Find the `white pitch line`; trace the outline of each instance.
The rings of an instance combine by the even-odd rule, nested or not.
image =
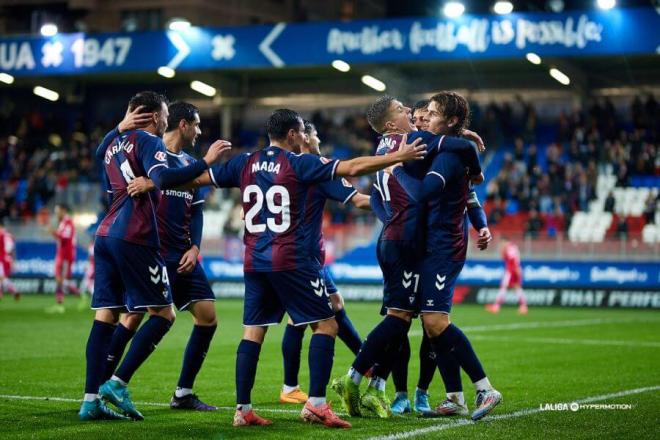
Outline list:
[[[524,329],[543,328],[556,328],[567,327],[586,326],[616,323],[635,322],[656,322],[656,320],[647,320],[635,318],[631,318],[619,319],[613,318],[611,319],[591,319],[575,320],[553,321],[525,322],[512,323],[475,326],[461,326],[462,330],[468,332],[481,332],[500,331]],[[421,336],[422,332],[418,330],[409,332],[409,336]]]
[[[602,346],[642,347],[660,348],[660,342],[648,341],[636,341],[614,340],[582,339],[547,338],[523,337],[507,337],[480,335],[474,335],[469,339],[476,340],[484,340],[505,341],[518,342],[539,343],[554,344],[577,345]]]
[[[370,437],[368,440],[399,440],[450,429],[460,426],[471,425],[478,423],[467,419],[461,419],[448,423],[390,435]],[[595,402],[627,396],[652,391],[660,390],[660,385],[633,389],[603,395],[593,396],[571,401],[577,403],[588,403]],[[539,408],[530,408],[511,413],[489,416],[484,420],[491,421],[504,420],[532,415],[537,413],[544,412]]]

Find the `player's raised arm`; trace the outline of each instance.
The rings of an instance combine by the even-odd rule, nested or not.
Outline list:
[[[351,202],[356,208],[364,210],[372,210],[372,209],[370,201],[370,196],[365,194],[357,193],[351,200]]]
[[[211,146],[202,160],[196,161],[186,167],[173,169],[167,167],[166,163],[162,163],[167,159],[163,157],[161,163],[157,163],[150,166],[147,173],[157,188],[162,189],[174,188],[188,183],[192,181],[203,173],[212,165],[218,161],[223,153],[231,148],[231,142],[220,140],[211,145]],[[149,159],[147,163],[151,163]]]
[[[407,135],[404,135],[399,150],[390,154],[379,156],[372,156],[360,157],[345,161],[340,161],[335,171],[335,176],[346,177],[355,177],[376,172],[398,163],[413,160],[422,160],[426,155],[426,144],[421,144],[422,139],[416,139],[410,144],[407,143]]]
[[[395,176],[408,195],[416,202],[423,202],[428,201],[431,197],[436,196],[444,190],[447,181],[453,179],[460,173],[464,173],[464,167],[458,156],[449,153],[445,153],[437,156],[434,160],[429,171],[423,180],[416,179],[405,172],[402,166],[395,166],[392,170],[392,175]]]
[[[149,125],[153,115],[153,113],[142,113],[144,106],[138,106],[133,110],[127,109],[125,116],[120,123],[106,134],[96,150],[96,157],[100,159],[103,157],[107,148],[114,139],[122,133],[131,130],[143,128]]]
[[[444,152],[450,152],[458,154],[461,158],[463,162],[469,169],[470,175],[479,175],[482,171],[478,150],[478,144],[471,140],[460,138],[445,136],[443,136],[438,146],[439,151]]]

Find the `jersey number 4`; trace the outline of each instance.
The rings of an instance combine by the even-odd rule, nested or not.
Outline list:
[[[129,183],[136,178],[133,171],[130,166],[129,161],[125,160],[121,162],[120,167],[121,172],[126,182],[127,183]]]
[[[276,233],[282,233],[288,230],[291,224],[290,207],[290,196],[287,189],[280,185],[271,186],[264,194],[259,186],[255,185],[248,185],[243,192],[243,203],[250,203],[254,194],[256,198],[254,205],[245,213],[245,223],[247,231],[254,234],[264,232],[267,228]],[[278,225],[275,218],[271,217],[267,218],[265,224],[261,223],[256,223],[255,219],[262,210],[264,202],[264,197],[269,212],[274,215],[281,215],[281,221]],[[275,200],[277,195],[279,195],[279,205]]]

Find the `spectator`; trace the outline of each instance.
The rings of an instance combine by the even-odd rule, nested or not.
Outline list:
[[[543,221],[540,217],[538,212],[536,209],[532,209],[529,214],[529,219],[528,217],[525,233],[526,231],[526,236],[533,238],[538,238],[541,231],[543,227]]]
[[[652,192],[648,196],[645,202],[645,206],[643,212],[644,219],[646,224],[655,224],[655,216],[657,209],[658,195]]]
[[[612,191],[610,191],[605,201],[604,206],[604,212],[613,213],[615,212],[615,199],[613,195]]]
[[[627,238],[628,236],[628,232],[629,230],[627,221],[625,216],[620,216],[622,217],[619,217],[617,226],[616,231],[617,235],[620,239]]]

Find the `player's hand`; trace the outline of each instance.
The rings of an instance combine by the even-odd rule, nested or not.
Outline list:
[[[177,269],[177,273],[186,274],[192,272],[195,267],[200,250],[197,246],[193,245],[182,257],[179,263],[179,267]]]
[[[485,152],[486,148],[484,143],[481,137],[475,132],[467,129],[463,129],[461,133],[463,137],[476,143],[479,152],[481,153]]]
[[[404,164],[401,162],[399,162],[383,170],[386,173],[392,175],[395,167],[401,166]]]
[[[407,134],[404,134],[399,149],[395,154],[397,155],[401,162],[412,160],[423,160],[427,153],[426,144],[421,144],[422,140],[421,138],[415,139],[412,143],[408,144],[407,141]]]
[[[478,249],[482,251],[488,248],[488,243],[492,240],[492,236],[490,231],[488,227],[487,227],[480,229],[477,244]]]
[[[216,140],[209,148],[205,156],[204,157],[204,161],[210,166],[219,161],[220,158],[224,152],[231,150],[231,142],[224,140]]]
[[[136,197],[140,195],[150,191],[155,188],[152,180],[141,176],[135,178],[127,185],[127,189],[128,195],[132,197]]]
[[[471,175],[470,178],[472,184],[477,185],[478,185],[484,182],[485,179],[483,173],[481,173],[477,175]]]
[[[126,113],[123,120],[119,123],[118,128],[119,132],[122,133],[127,131],[146,127],[151,123],[152,119],[153,113],[141,113],[145,106],[137,106],[132,112],[127,109]]]

